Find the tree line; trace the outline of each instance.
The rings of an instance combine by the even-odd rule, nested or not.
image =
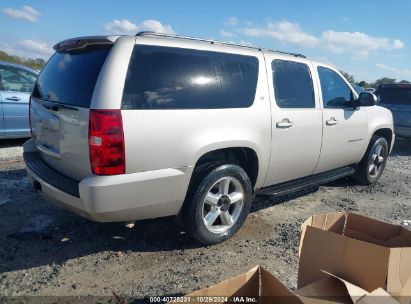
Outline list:
[[[40,58],[23,58],[18,56],[14,56],[10,55],[5,52],[0,50],[0,61],[6,61],[19,64],[30,67],[31,68],[35,70],[41,70],[45,64],[46,63],[44,59]]]
[[[366,81],[362,81],[356,82],[355,78],[351,75],[348,73],[344,71],[340,71],[342,75],[346,78],[348,82],[353,83],[355,83],[359,86],[365,88],[376,88],[380,85],[385,84],[397,83],[397,80],[393,78],[385,77],[380,78],[373,82],[367,83]],[[410,82],[406,80],[402,80],[398,82],[401,83],[410,83]]]

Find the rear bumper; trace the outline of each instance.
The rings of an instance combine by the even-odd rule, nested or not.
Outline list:
[[[80,181],[73,180],[52,169],[43,162],[32,140],[28,140],[23,147],[28,176],[32,183],[36,182],[36,188],[40,188],[42,194],[47,200],[60,207],[69,210],[93,221],[106,222],[127,221],[175,215],[179,212],[185,197],[192,171],[191,166],[177,169],[172,168],[129,174],[110,176],[101,176],[91,175]]]
[[[410,126],[402,125],[395,125],[394,127],[396,136],[404,138],[411,138],[411,124]]]

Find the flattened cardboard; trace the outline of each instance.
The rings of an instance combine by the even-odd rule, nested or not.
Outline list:
[[[315,281],[322,277],[320,269],[342,276],[357,285],[362,287],[370,293],[379,287],[384,287],[387,279],[387,291],[394,295],[403,292],[406,281],[411,275],[411,232],[401,226],[390,224],[353,213],[334,213],[332,214],[314,215],[303,224],[300,245],[300,263],[298,283],[299,288]],[[314,229],[326,231],[326,235],[320,233]],[[313,234],[322,238],[319,242]],[[381,271],[386,272],[383,276]]]

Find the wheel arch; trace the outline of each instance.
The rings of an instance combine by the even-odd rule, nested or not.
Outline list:
[[[387,140],[390,152],[392,150],[395,138],[394,129],[393,118],[392,113],[388,109],[378,106],[374,106],[366,108],[367,112],[367,132],[369,137],[368,139],[368,143],[370,142],[371,138],[375,135],[384,137]]]
[[[388,147],[390,148],[392,146],[393,142],[393,131],[389,128],[380,128],[376,130],[375,130],[372,136],[378,136],[382,137],[386,139],[388,143]]]
[[[209,162],[224,161],[230,162],[238,165],[244,169],[249,177],[253,188],[262,183],[261,160],[256,149],[247,145],[232,145],[234,146],[218,147],[214,147],[214,149],[209,149],[202,151],[202,153],[197,156],[195,163],[193,172],[195,172],[195,169],[202,165]]]

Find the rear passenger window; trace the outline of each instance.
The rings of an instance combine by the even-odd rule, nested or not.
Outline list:
[[[251,106],[254,102],[258,75],[258,61],[256,57],[234,54],[178,48],[153,46],[137,45],[133,51],[126,79],[122,103],[122,109],[202,109],[225,108],[243,108]]]
[[[311,74],[309,68],[306,64],[291,61],[281,60],[275,60],[272,62],[273,82],[276,102],[279,107],[284,108],[314,108],[315,106],[314,95]]]

